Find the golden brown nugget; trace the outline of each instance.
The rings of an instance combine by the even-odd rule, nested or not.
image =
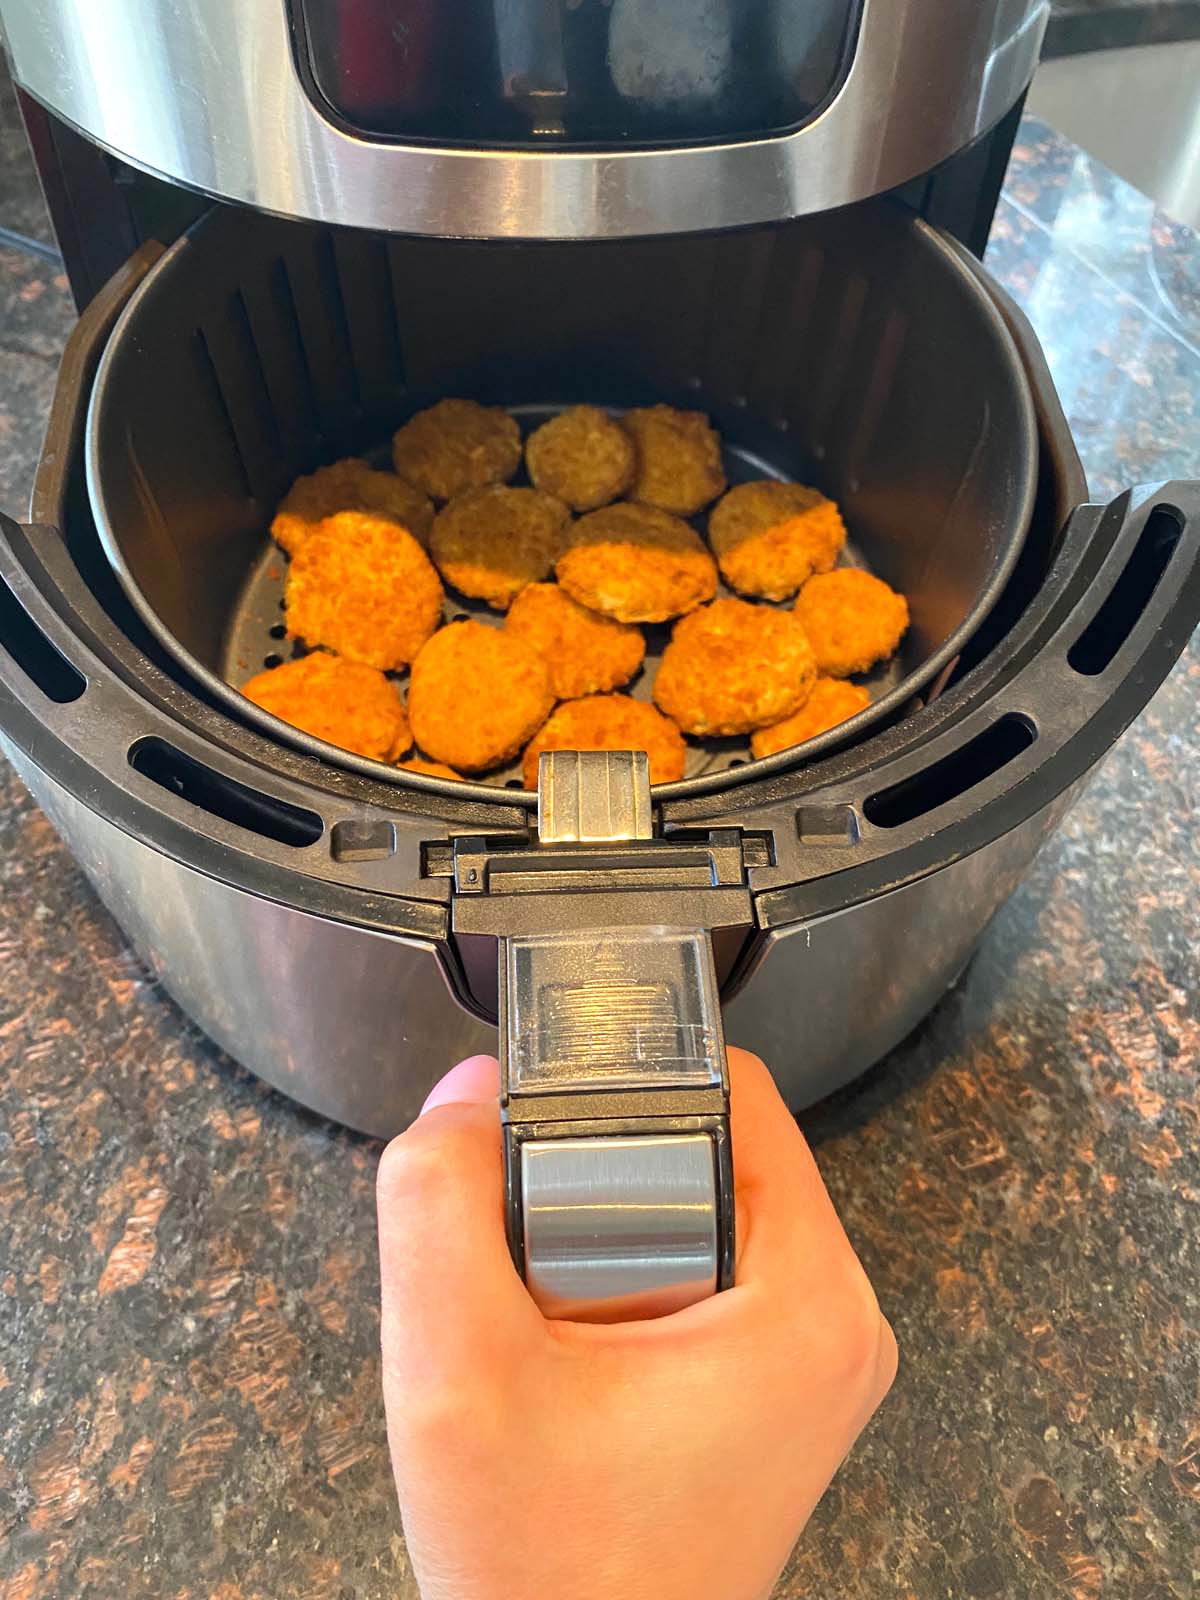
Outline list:
[[[815,737],[858,713],[871,703],[870,692],[861,686],[830,677],[818,677],[809,697],[797,712],[780,722],[751,733],[751,750],[754,757],[760,759]]]
[[[458,781],[462,781],[461,774],[443,763],[427,760],[421,757],[413,757],[398,763],[401,769],[436,778]]]
[[[388,517],[407,529],[423,545],[427,545],[433,518],[433,505],[425,494],[392,472],[378,471],[359,458],[347,458],[297,479],[281,503],[271,526],[272,538],[290,554],[294,554],[300,543],[318,523],[342,511],[364,511]]]
[[[615,621],[578,604],[556,583],[535,583],[525,588],[512,604],[504,628],[536,649],[544,657],[556,697],[566,701],[616,688],[630,681],[642,666],[646,643],[638,628]]]
[[[525,459],[530,478],[538,488],[559,498],[576,511],[585,512],[604,506],[627,492],[633,483],[635,468],[635,448],[631,437],[621,425],[595,406],[581,405],[566,410],[534,431],[525,445]]]
[[[677,410],[664,404],[627,412],[622,422],[634,441],[637,460],[632,496],[635,500],[681,516],[692,516],[722,493],[726,484],[719,437],[704,413]]]
[[[539,758],[542,751],[565,750],[643,750],[648,754],[651,783],[673,782],[683,777],[687,748],[676,726],[652,706],[618,693],[572,700],[559,706],[528,746],[523,759],[523,774],[526,788],[537,789]]]
[[[377,669],[318,651],[255,675],[242,687],[242,693],[261,708],[306,733],[364,757],[390,762],[411,747],[412,736],[405,708],[393,684]]]
[[[865,671],[894,652],[909,624],[909,610],[905,598],[876,577],[858,568],[843,568],[808,580],[796,601],[795,612],[808,635],[821,673],[840,678]]]
[[[388,519],[365,513],[344,512],[323,521],[304,539],[288,567],[285,588],[287,634],[312,646],[323,645],[348,658],[389,672],[409,664],[440,623],[444,595],[440,581],[428,556],[409,532]]]
[[[518,753],[546,719],[555,701],[547,670],[539,654],[519,638],[470,619],[441,629],[426,645],[413,664],[408,702],[410,719],[418,746],[431,758],[464,772],[479,772],[500,765]]]
[[[393,458],[397,473],[438,501],[446,501],[469,490],[509,480],[520,465],[522,449],[518,423],[501,408],[483,406],[471,400],[446,399],[417,414],[393,436]]]
[[[762,480],[736,486],[711,510],[708,524],[709,540],[726,583],[742,593],[777,601],[791,597],[812,574],[831,571],[845,542],[846,530],[836,503],[815,490],[799,484]]]
[[[778,722],[799,709],[810,693],[817,676],[816,663],[803,628],[793,614],[734,599],[721,599],[677,623],[660,665],[653,691],[654,702],[685,732],[701,736],[736,735]]]
[[[505,611],[523,588],[548,576],[561,549],[569,512],[563,502],[536,489],[493,485],[464,494],[444,507],[435,518],[431,539],[431,555],[446,581],[465,595],[485,600],[492,608]]]
[[[567,546],[555,567],[560,586],[581,605],[626,623],[655,623],[692,611],[716,595],[717,567],[700,537],[681,519],[649,506],[621,503],[593,512],[577,521],[568,532]]]

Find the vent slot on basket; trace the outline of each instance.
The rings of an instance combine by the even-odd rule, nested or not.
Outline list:
[[[1152,598],[1183,533],[1184,520],[1180,512],[1170,505],[1160,504],[1152,509],[1127,563],[1104,602],[1068,653],[1068,664],[1082,675],[1097,676],[1107,669],[1127,639]]]
[[[79,699],[87,688],[86,680],[60,653],[35,623],[6,582],[0,578],[0,637],[3,647],[26,676],[46,698],[57,704],[69,704]]]
[[[865,816],[875,826],[887,829],[902,826],[962,796],[1015,759],[1035,742],[1037,732],[1027,718],[1012,713],[1003,717],[960,749],[930,767],[867,799],[863,808]]]
[[[322,819],[314,813],[244,785],[200,763],[159,738],[145,738],[131,748],[128,757],[130,767],[162,789],[215,816],[248,831],[290,847],[303,848],[320,840],[324,830]]]

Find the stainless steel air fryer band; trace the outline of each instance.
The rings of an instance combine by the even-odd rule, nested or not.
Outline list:
[[[307,92],[299,74],[284,0],[66,0],[3,0],[0,10],[17,79],[31,94],[104,147],[151,173],[275,213],[359,228],[475,238],[538,239],[616,238],[734,227],[824,211],[885,191],[933,168],[990,128],[1016,101],[1033,75],[1049,11],[1047,0],[945,4],[943,0],[863,0],[852,56],[832,102],[797,130],[774,137],[632,149],[443,148],[370,139],[339,126]],[[470,103],[462,104],[462,121],[470,138]]]

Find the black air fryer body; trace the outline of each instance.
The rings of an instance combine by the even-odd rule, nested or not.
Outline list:
[[[910,0],[828,5],[615,2],[602,40],[593,6],[528,8],[539,26],[485,29],[470,60],[447,49],[430,7],[412,7],[411,55],[392,61],[329,0],[294,0],[281,34],[276,0],[234,7],[227,46],[208,5],[122,0],[113,26],[143,29],[159,50],[90,59],[72,0],[0,0],[26,117],[82,317],[66,357],[28,527],[4,520],[0,554],[0,739],[109,907],[170,993],[230,1053],[304,1104],[378,1135],[403,1127],[448,1062],[518,1028],[503,952],[552,934],[635,942],[632,930],[697,930],[720,988],[728,1037],[763,1054],[796,1107],[835,1089],[898,1043],[943,992],[1076,793],[1173,664],[1200,615],[1200,486],[1158,484],[1094,506],[1033,333],[978,264],[1045,17],[1041,4],[946,8]],[[616,406],[661,398],[711,411],[729,447],[731,471],[809,477],[838,495],[867,559],[914,598],[914,629],[898,679],[867,714],[768,762],[731,754],[654,793],[652,810],[620,839],[539,833],[533,794],[422,778],[344,755],[279,725],[231,693],[238,645],[269,653],[277,622],[254,587],[272,503],[293,476],[348,452],[372,452],[407,414],[445,393],[466,393],[538,414],[582,398]],[[155,117],[179,75],[201,81],[214,63],[189,52],[185,11],[206,14],[217,66],[267,62],[284,109],[277,136],[176,93],[171,137]],[[674,55],[662,19],[678,10],[696,48]]]

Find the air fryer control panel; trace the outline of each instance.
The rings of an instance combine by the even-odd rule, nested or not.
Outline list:
[[[451,7],[438,0],[292,0],[301,64],[318,96],[347,124],[370,135],[437,142],[440,146],[559,146],[649,144],[660,141],[709,143],[778,134],[799,126],[830,96],[842,75],[858,19],[860,0],[464,0]]]

